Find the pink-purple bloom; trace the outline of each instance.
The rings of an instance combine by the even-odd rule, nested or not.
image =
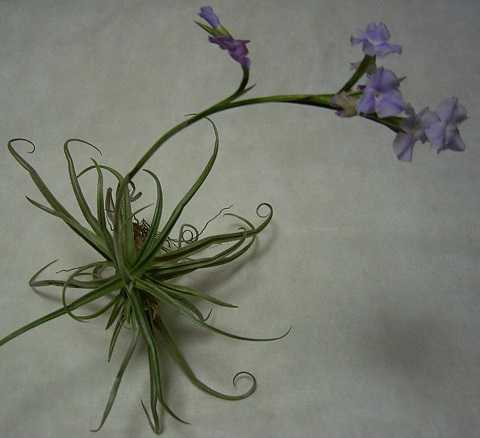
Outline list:
[[[363,52],[367,55],[374,56],[383,57],[391,53],[396,53],[400,54],[402,50],[401,46],[397,44],[393,44],[389,43],[390,33],[385,24],[380,22],[381,23],[368,23],[366,30],[358,31],[356,36],[351,35],[351,41],[352,45],[356,45],[361,44]]]
[[[361,97],[357,104],[357,108],[358,112],[366,114],[376,113],[381,118],[398,115],[406,109],[406,105],[399,90],[400,80],[392,71],[380,66],[376,71],[368,76],[368,82],[363,88],[363,92]]]
[[[448,149],[456,151],[461,151],[465,150],[465,145],[461,137],[458,129],[458,125],[467,119],[467,113],[465,107],[459,103],[457,97],[449,97],[442,101],[437,108],[435,112],[428,112],[428,123],[425,129],[426,136],[431,143],[434,150],[438,153],[444,150]]]
[[[247,40],[239,40],[232,37],[226,28],[222,26],[218,17],[211,6],[205,6],[200,8],[198,15],[206,21],[212,28],[199,23],[210,35],[209,37],[209,41],[217,45],[222,49],[228,51],[229,55],[243,67],[247,69],[250,67],[250,60],[248,57],[248,49],[246,45],[251,41]]]
[[[200,8],[200,11],[198,15],[206,21],[208,22],[208,24],[214,28],[216,28],[220,26],[220,21],[218,17],[211,6],[205,6]]]
[[[244,67],[248,69],[250,66],[250,60],[247,55],[248,51],[246,44],[250,42],[249,40],[237,40],[230,36],[224,36],[214,37],[210,36],[209,41],[213,43],[218,45],[222,49],[227,50],[232,58],[239,63]]]

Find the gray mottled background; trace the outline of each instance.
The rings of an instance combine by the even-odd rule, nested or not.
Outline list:
[[[231,376],[243,368],[254,372],[260,385],[252,398],[239,402],[222,402],[198,391],[170,363],[165,363],[171,405],[194,425],[184,426],[167,417],[165,437],[474,438],[480,436],[480,290],[479,167],[480,163],[479,108],[480,58],[478,54],[480,3],[476,0],[359,0],[250,1],[220,0],[211,2],[235,36],[251,39],[252,79],[258,85],[253,95],[334,91],[349,74],[349,62],[360,59],[360,50],[349,46],[350,32],[377,19],[389,24],[393,41],[403,44],[404,55],[387,57],[384,64],[406,78],[401,90],[417,108],[455,94],[468,109],[470,118],[461,129],[468,151],[435,155],[425,146],[416,147],[413,164],[399,163],[392,154],[392,132],[360,119],[343,120],[316,108],[274,105],[235,110],[214,117],[221,131],[221,153],[211,176],[183,217],[199,225],[227,204],[234,203],[236,212],[254,218],[256,204],[267,200],[275,206],[275,218],[252,255],[232,266],[191,276],[191,283],[239,305],[240,309],[215,311],[214,323],[248,335],[275,335],[293,325],[291,336],[277,343],[245,343],[214,336],[179,322],[179,341],[199,376],[220,390],[233,391]],[[37,142],[37,152],[29,158],[62,201],[74,208],[61,146],[66,138],[79,136],[103,147],[104,161],[126,172],[149,145],[187,113],[198,111],[229,93],[240,79],[237,65],[210,43],[193,21],[201,2],[154,0],[4,0],[0,2],[0,142],[23,135]],[[104,320],[81,325],[64,316],[0,348],[0,426],[2,438],[88,437],[99,419],[121,356],[107,366]],[[48,297],[35,296],[26,285],[30,274],[49,261],[60,257],[59,268],[90,262],[93,254],[64,225],[26,203],[24,193],[41,200],[30,179],[3,148],[0,153],[1,197],[0,331],[1,335],[59,306],[57,293],[52,289]],[[209,126],[202,122],[172,140],[147,166],[161,175],[169,210],[197,176],[211,152],[212,136]],[[148,398],[146,353],[140,350],[127,372],[114,409],[99,437],[151,437],[139,400]],[[91,152],[79,147],[74,150],[79,166],[88,164]],[[147,202],[153,198],[152,180],[139,178]],[[229,226],[226,219],[212,225],[211,232]],[[94,191],[94,180],[84,186]]]

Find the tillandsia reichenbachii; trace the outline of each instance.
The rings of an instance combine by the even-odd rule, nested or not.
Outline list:
[[[429,142],[437,153],[446,149],[462,152],[465,148],[457,126],[466,119],[466,110],[455,97],[446,98],[434,112],[427,107],[417,112],[404,99],[400,90],[401,80],[393,72],[377,64],[377,60],[391,54],[401,54],[401,46],[390,43],[390,33],[384,23],[372,23],[351,38],[352,45],[361,45],[364,55],[360,62],[352,63],[354,73],[336,93],[280,95],[242,99],[241,97],[253,88],[249,83],[251,61],[248,55],[247,40],[236,39],[222,24],[211,7],[205,5],[198,14],[207,23],[197,22],[209,35],[209,41],[226,51],[241,66],[242,78],[239,86],[231,95],[200,112],[192,114],[162,135],[146,152],[126,175],[93,159],[91,165],[80,171],[76,167],[70,151],[72,143],[100,150],[90,142],[79,139],[68,139],[64,145],[70,183],[86,224],[82,224],[56,198],[32,166],[16,150],[18,142],[27,142],[35,150],[34,143],[27,139],[17,138],[8,141],[8,149],[17,162],[26,170],[45,199],[46,204],[27,198],[34,206],[60,219],[99,254],[99,260],[69,270],[65,280],[43,280],[38,278],[53,262],[49,263],[34,274],[30,282],[32,289],[53,285],[60,288],[62,305],[59,309],[28,324],[0,340],[1,345],[46,322],[66,314],[78,321],[85,321],[108,314],[106,329],[113,330],[107,356],[109,361],[122,329],[128,329],[131,339],[112,388],[97,430],[102,427],[112,408],[123,374],[139,342],[144,342],[147,348],[150,377],[150,405],[141,404],[153,431],[158,434],[163,430],[158,410],[167,412],[177,420],[184,422],[170,407],[165,397],[160,365],[160,345],[167,351],[194,385],[213,396],[228,400],[243,400],[256,390],[256,379],[251,373],[243,371],[234,375],[233,384],[241,376],[249,377],[251,385],[245,393],[231,395],[218,392],[199,380],[178,347],[165,316],[173,308],[200,326],[219,334],[242,340],[267,341],[282,339],[290,330],[277,337],[253,338],[237,335],[211,325],[198,307],[198,301],[231,308],[237,307],[204,292],[178,283],[177,279],[196,270],[222,265],[237,259],[250,249],[258,234],[272,221],[273,208],[265,202],[256,208],[261,222],[256,225],[247,219],[224,209],[220,212],[241,222],[241,226],[234,232],[204,236],[208,223],[200,230],[189,224],[182,225],[177,236],[173,231],[184,209],[200,188],[211,170],[218,153],[219,137],[215,124],[209,117],[216,113],[234,108],[263,103],[289,103],[312,106],[335,111],[341,117],[359,116],[387,127],[394,132],[393,150],[398,160],[411,161],[415,142]],[[207,164],[192,186],[167,218],[163,218],[163,200],[161,182],[155,173],[143,167],[166,141],[182,130],[204,118],[212,125],[214,136],[213,152]],[[156,187],[156,200],[153,214],[149,221],[137,218],[143,208],[135,210],[132,206],[142,194],[136,191],[134,179],[141,169],[151,176]],[[91,209],[80,184],[80,177],[93,172],[97,177],[96,208]],[[94,313],[83,315],[74,313],[78,308],[102,298],[108,301]],[[87,291],[84,295],[68,303],[66,295],[71,288]],[[108,174],[116,180],[116,188],[105,187],[103,177]],[[366,75],[366,83],[358,84]]]

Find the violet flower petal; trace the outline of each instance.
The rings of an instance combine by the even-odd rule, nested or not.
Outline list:
[[[436,112],[441,119],[452,123],[458,124],[464,121],[467,117],[467,113],[465,107],[458,103],[458,99],[455,97],[449,97],[440,103],[437,108]]]
[[[393,143],[393,150],[398,159],[402,161],[411,161],[412,159],[414,145],[418,141],[424,143],[427,139],[425,135],[424,126],[425,121],[432,112],[427,108],[422,109],[417,115],[411,105],[407,105],[405,109],[407,116],[402,122],[400,126],[402,130],[396,136]]]
[[[428,139],[436,151],[439,152],[443,148],[445,141],[445,124],[440,121],[432,124],[424,129]]]
[[[365,32],[371,41],[378,42],[384,42],[390,40],[390,33],[388,29],[385,24],[380,22],[381,23],[370,23],[368,24]]]
[[[399,132],[396,136],[393,143],[393,150],[398,159],[402,161],[411,161],[413,153],[413,147],[415,143],[414,136],[410,133]]]
[[[209,41],[217,45],[221,48],[228,51],[231,57],[236,61],[240,63],[243,67],[248,68],[250,67],[250,59],[247,57],[248,51],[246,44],[250,42],[249,40],[237,40],[230,36],[211,37],[210,35]]]
[[[375,92],[372,90],[365,90],[357,104],[357,110],[358,112],[367,114],[375,112]]]
[[[433,148],[438,153],[447,149],[457,151],[461,151],[465,150],[465,144],[459,133],[458,125],[467,119],[467,113],[465,108],[458,101],[457,97],[449,97],[440,103],[435,113],[429,114],[425,126],[425,133]]]
[[[396,44],[392,44],[388,42],[390,38],[390,33],[384,23],[369,23],[365,31],[359,31],[356,36],[351,36],[351,44],[356,45],[361,44],[363,52],[367,55],[372,56],[384,57],[391,53],[396,53],[400,54],[402,50],[400,45]]]
[[[376,56],[376,49],[374,45],[367,39],[364,39],[362,42],[362,51],[363,51],[365,55],[372,56],[370,57]]]
[[[400,54],[402,53],[402,49],[400,45],[397,44],[381,43],[375,47],[375,55],[381,58],[386,56],[389,54],[393,53]]]
[[[462,138],[459,133],[458,131],[449,144],[449,149],[456,151],[463,151],[467,148]]]
[[[204,6],[200,8],[200,12],[197,14],[206,21],[214,28],[216,28],[220,26],[220,21],[218,17],[211,6]]]
[[[357,111],[368,114],[375,112],[382,118],[397,115],[404,111],[407,107],[399,90],[398,89],[400,81],[392,71],[380,67],[372,74],[368,75],[368,81],[364,88],[362,96],[357,105]]]
[[[428,107],[422,111],[421,119],[421,123],[424,129],[428,128],[429,127],[435,123],[440,122],[440,119],[438,115],[434,112],[428,109]]]
[[[397,77],[394,72],[383,67],[379,67],[372,75],[369,75],[369,81],[367,84],[367,88],[372,88],[379,92],[387,92],[391,90],[399,87],[400,81]]]
[[[379,117],[383,118],[397,115],[401,113],[405,110],[406,106],[400,91],[396,90],[392,90],[382,94],[378,99],[376,97],[375,109]]]

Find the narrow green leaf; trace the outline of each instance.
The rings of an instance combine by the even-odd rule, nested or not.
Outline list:
[[[218,131],[214,123],[208,119],[213,126],[215,138],[214,149],[213,153],[207,164],[197,180],[175,208],[165,225],[155,240],[155,244],[151,246],[151,249],[145,252],[144,256],[137,262],[134,268],[136,271],[141,266],[140,270],[145,269],[146,262],[148,262],[161,247],[163,243],[170,233],[175,224],[179,218],[185,207],[193,197],[199,189],[209,174],[217,157],[218,152],[219,140]]]
[[[157,410],[157,407],[159,400],[157,393],[157,389],[158,385],[156,379],[157,379],[152,358],[152,354],[150,350],[148,352],[149,363],[150,381],[150,407],[152,414],[153,422],[142,400],[141,401],[141,405],[144,411],[147,418],[149,424],[152,430],[155,434],[159,435],[163,429],[163,427],[160,422]],[[161,388],[161,381],[160,386]]]
[[[160,263],[169,260],[175,259],[182,255],[189,256],[193,254],[206,249],[213,245],[225,243],[237,240],[245,235],[247,238],[260,233],[270,222],[273,216],[273,209],[269,203],[262,203],[257,208],[257,215],[266,219],[257,227],[253,230],[242,231],[211,236],[201,239],[187,246],[177,250],[173,250],[160,256],[154,258],[155,263]],[[264,206],[269,209],[268,215],[264,216],[259,214],[259,210]]]
[[[117,297],[112,298],[108,303],[95,312],[87,315],[76,315],[77,319],[82,321],[86,320],[90,320],[98,317],[102,315],[108,311],[118,300],[119,296],[115,296]]]
[[[193,288],[181,285],[171,283],[163,282],[162,285],[166,288],[176,293],[189,295],[212,303],[223,307],[234,308],[238,308],[238,306],[225,302],[205,293]]]
[[[244,393],[237,395],[226,394],[213,389],[198,378],[179,349],[172,335],[164,322],[160,318],[158,321],[160,331],[166,343],[167,349],[171,356],[189,379],[196,387],[209,394],[221,399],[233,401],[244,399],[248,397],[256,391],[256,381],[253,375],[249,373],[246,373],[253,378],[251,387]]]
[[[125,299],[123,295],[122,290],[119,295],[119,300],[117,301],[112,309],[112,311],[106,325],[105,330],[108,330],[115,321],[124,308],[125,303]]]
[[[85,233],[87,230],[73,218],[73,217],[54,196],[48,188],[34,168],[22,157],[16,151],[13,146],[14,143],[20,141],[24,141],[33,146],[32,154],[35,149],[34,143],[27,139],[19,138],[13,138],[8,143],[8,150],[15,159],[29,174],[32,180],[42,194],[53,209],[58,213],[61,213],[56,215],[62,219],[66,217],[70,220],[66,224],[71,227],[73,231],[81,237],[98,251],[108,258],[107,253],[103,251],[103,248],[94,242],[89,234]],[[46,211],[51,213],[48,208],[38,203],[33,205],[43,209]]]
[[[14,150],[13,144],[18,141],[24,141],[28,143],[33,146],[32,154],[35,149],[34,143],[27,139],[19,138],[13,138],[8,143],[8,147],[9,151],[15,159],[30,175],[33,181],[42,194],[53,209],[61,212],[73,219],[73,218],[63,206],[55,197],[48,188],[34,168],[22,157]]]
[[[206,328],[219,334],[235,339],[241,340],[265,342],[279,340],[283,338],[289,334],[291,330],[291,326],[284,334],[276,337],[262,338],[254,338],[241,336],[219,329],[208,324],[202,319],[195,316],[173,299],[166,293],[162,291],[162,284],[156,284],[150,281],[137,279],[136,282],[137,286],[146,292],[172,305],[183,313],[190,317],[193,321]]]
[[[77,177],[76,171],[73,159],[70,153],[69,146],[70,142],[78,142],[90,146],[101,153],[97,147],[90,143],[84,140],[75,138],[71,138],[64,143],[64,153],[67,160],[69,176],[75,197],[82,213],[88,223],[92,228],[94,232],[100,236],[103,236],[103,231],[97,219],[93,214],[85,198]]]
[[[187,305],[183,300],[173,298],[170,294],[169,289],[164,289],[160,283],[155,283],[149,280],[137,279],[136,282],[137,287],[144,291],[158,300],[165,303],[169,304],[190,318],[196,321],[199,320],[204,320],[202,313],[194,306],[189,301]]]
[[[108,249],[102,239],[99,239],[96,235],[86,228],[81,225],[74,219],[60,211],[51,209],[32,199],[27,196],[26,195],[26,199],[32,204],[38,208],[50,214],[63,220],[74,232],[106,258],[111,259]]]
[[[111,167],[106,165],[98,164],[98,166],[101,169],[107,170],[115,176],[119,182],[123,179],[123,176],[117,171]],[[91,170],[93,170],[97,168],[97,166],[95,165],[90,165],[85,168],[77,174],[77,178],[79,178]]]
[[[64,307],[67,308],[66,297],[66,293],[69,287],[71,282],[73,281],[75,277],[79,275],[84,271],[97,266],[97,263],[91,263],[86,265],[85,265],[74,270],[72,274],[68,277],[63,286],[61,296]],[[77,316],[71,311],[67,311],[68,315],[72,318],[80,322],[83,322],[83,319],[88,319],[90,318],[85,318],[81,316]],[[104,279],[103,284],[105,284],[109,281]]]
[[[107,359],[107,362],[110,362],[118,337],[124,324],[126,319],[124,315],[121,315],[119,319],[118,319],[113,331],[111,341],[109,347]]]
[[[105,209],[107,217],[110,221],[110,225],[113,231],[112,223],[114,222],[114,214],[115,208],[112,195],[112,189],[108,188],[106,193],[105,204]],[[119,183],[123,180],[123,176],[116,170],[109,166],[99,164],[98,168],[106,170],[116,177]],[[97,166],[92,165],[87,167],[77,174],[77,178],[79,178],[91,170],[96,169]]]
[[[115,207],[112,194],[112,188],[108,188],[106,193],[105,206],[106,213],[108,218],[109,218],[112,229],[112,231],[114,231],[113,227]]]
[[[163,206],[163,194],[161,185],[159,180],[157,176],[152,172],[144,168],[144,171],[151,175],[154,180],[156,184],[156,190],[157,194],[156,199],[156,204],[152,221],[150,225],[148,234],[143,244],[143,246],[138,256],[138,260],[142,260],[144,253],[151,249],[152,244],[157,233],[161,218]]]
[[[84,295],[80,298],[65,306],[40,318],[35,320],[11,333],[0,340],[0,346],[22,334],[44,323],[68,313],[86,304],[96,300],[119,288],[122,283],[121,279],[115,278],[104,285]]]
[[[153,205],[153,203],[150,203],[138,209],[132,213],[132,220],[136,216],[141,212],[145,210]]]
[[[214,29],[198,21],[195,21],[196,24],[208,33],[213,36],[218,36],[214,31]]]
[[[103,174],[97,162],[93,159],[92,159],[97,171],[97,215],[99,227],[107,245],[113,254],[113,244],[112,237],[107,229],[105,209],[104,193],[103,180]]]
[[[97,432],[101,429],[105,422],[113,406],[120,384],[124,373],[132,357],[136,347],[139,336],[138,330],[136,330],[132,337],[132,339],[122,362],[119,370],[116,376],[104,411],[102,417],[100,424],[96,429],[91,430],[91,432]]]
[[[208,324],[209,323],[202,322],[201,325],[206,328],[214,332],[222,335],[228,337],[239,340],[242,340],[258,342],[267,342],[274,341],[282,339],[287,336],[291,332],[292,326],[286,332],[281,335],[275,337],[261,338],[254,338],[237,335],[217,328]]]
[[[164,281],[188,274],[198,269],[204,269],[229,263],[240,257],[250,249],[255,240],[255,236],[252,236],[249,242],[242,248],[235,253],[229,256],[206,258],[190,265],[183,266],[179,266],[175,269],[170,270],[170,273],[166,273],[162,268],[150,271],[155,273],[155,278],[159,280]]]
[[[36,288],[40,287],[49,286],[57,286],[62,287],[65,285],[65,281],[57,280],[37,280],[38,276],[51,265],[58,261],[58,258],[38,270],[32,277],[29,281],[29,285],[37,292],[39,292]],[[89,289],[94,289],[101,286],[105,281],[90,281],[88,282],[84,281],[72,280],[69,285],[69,287]],[[98,266],[105,262],[97,262]]]
[[[165,266],[159,265],[153,267],[157,268],[159,274],[167,276],[169,274],[179,272],[190,272],[201,267],[225,257],[232,253],[242,246],[246,239],[245,233],[236,243],[225,250],[213,256],[208,257],[200,259],[193,259],[189,261],[181,263],[177,263],[170,266]]]
[[[159,362],[159,354],[158,349],[150,323],[147,319],[144,308],[144,304],[142,299],[135,289],[133,289],[133,285],[131,282],[127,290],[127,292],[131,302],[137,323],[148,348],[151,361],[151,372],[153,376],[153,381],[155,386],[158,399],[162,406],[172,417],[185,424],[190,424],[174,413],[165,401],[161,384],[161,378]]]
[[[161,288],[165,293],[172,301],[177,303],[186,309],[194,315],[196,319],[204,321],[208,320],[212,312],[211,308],[209,312],[206,317],[203,314],[190,300],[190,299],[184,296],[183,297],[179,296],[173,296],[170,290]]]
[[[114,220],[113,243],[115,257],[118,270],[123,279],[126,284],[131,281],[130,276],[128,253],[129,248],[133,245],[134,248],[133,235],[133,229],[129,234],[128,228],[132,229],[132,223],[131,221],[132,213],[129,209],[129,202],[127,198],[129,197],[128,186],[119,182],[117,187],[117,196],[121,201],[119,205],[118,201],[115,207],[113,216]],[[121,196],[118,192],[122,187],[125,193]],[[107,193],[107,197],[111,198],[111,194]]]

